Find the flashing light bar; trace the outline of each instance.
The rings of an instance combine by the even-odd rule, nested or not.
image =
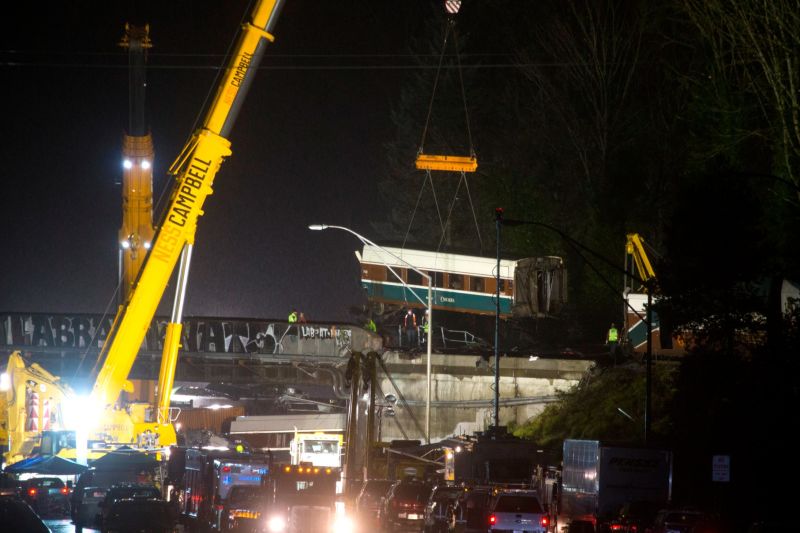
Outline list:
[[[307,474],[318,475],[322,473],[326,475],[334,474],[336,469],[329,467],[324,468],[300,465],[285,465],[279,470],[284,474]]]

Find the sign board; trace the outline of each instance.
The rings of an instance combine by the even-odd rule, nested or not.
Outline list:
[[[730,455],[714,455],[712,458],[712,482],[730,482]]]

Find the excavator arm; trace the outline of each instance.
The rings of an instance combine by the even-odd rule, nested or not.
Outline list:
[[[36,363],[26,365],[22,354],[17,350],[9,355],[7,367],[0,379],[0,406],[5,415],[5,419],[0,418],[0,445],[7,447],[4,459],[9,465],[34,453],[40,445],[43,432],[57,432],[66,428],[68,422],[64,420],[63,405],[67,399],[74,396],[73,391],[57,377]]]
[[[645,251],[643,240],[638,233],[630,233],[626,235],[626,260],[632,261],[638,275],[640,279],[645,285],[656,278],[656,275],[649,259]]]

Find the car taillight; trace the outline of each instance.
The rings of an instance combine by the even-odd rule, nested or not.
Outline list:
[[[28,495],[32,497],[35,497],[37,494],[37,489],[35,488],[30,488],[28,491]]]
[[[488,522],[490,526],[495,525],[497,520],[497,519],[496,515],[492,514],[488,517]]]
[[[612,523],[610,526],[610,530],[613,531],[621,531],[623,528],[621,524],[619,523]]]
[[[65,495],[68,495],[69,493],[69,488],[67,487],[62,487],[60,490],[61,493]]]
[[[546,527],[549,525],[550,521],[549,522],[549,517],[545,515],[542,515],[540,519],[540,526],[545,527]]]

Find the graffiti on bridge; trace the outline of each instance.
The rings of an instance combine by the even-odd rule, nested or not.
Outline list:
[[[254,320],[195,317],[188,317],[183,321],[182,348],[183,353],[235,353],[270,354],[293,353],[299,354],[341,356],[353,349],[353,329],[348,326],[313,324],[292,324]],[[0,313],[0,346],[18,349],[33,348],[50,348],[70,350],[101,350],[109,337],[114,317],[103,317],[99,315],[66,315],[23,313]],[[164,318],[155,318],[148,329],[142,342],[141,351],[150,352],[161,352],[162,346],[168,320]]]

